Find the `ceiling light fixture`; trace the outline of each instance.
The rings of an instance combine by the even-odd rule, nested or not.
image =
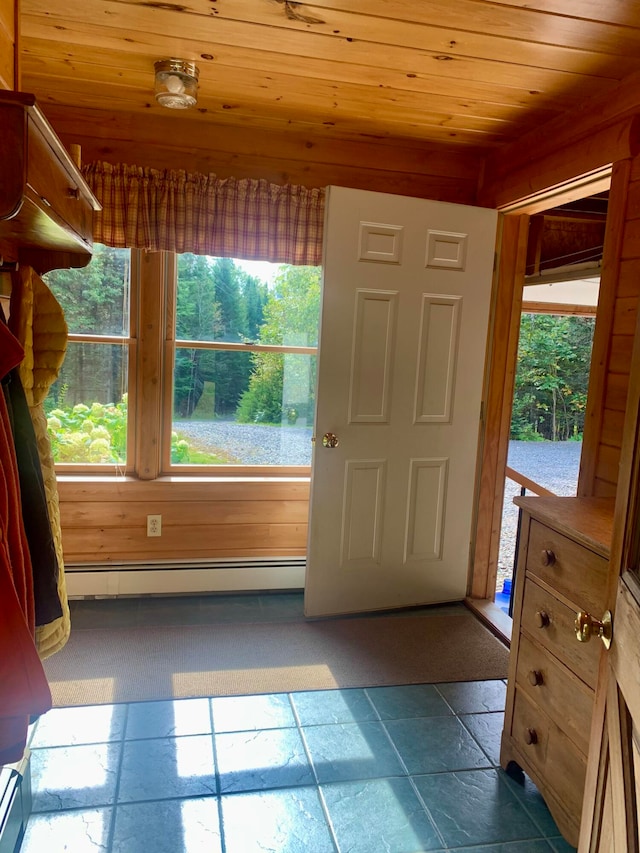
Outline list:
[[[172,58],[155,62],[155,97],[159,104],[165,107],[173,109],[184,109],[194,106],[197,101],[197,95],[199,71],[194,62]]]

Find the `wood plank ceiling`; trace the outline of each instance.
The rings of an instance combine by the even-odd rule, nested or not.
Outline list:
[[[481,158],[584,102],[588,97],[612,91],[624,77],[640,71],[640,2],[633,0],[315,0],[303,4],[289,0],[67,0],[53,4],[48,0],[21,0],[21,88],[35,93],[44,109],[68,130],[94,110],[108,110],[111,122],[102,135],[127,127],[131,145],[134,125],[166,129],[167,138],[177,126],[176,118],[153,101],[153,63],[171,56],[196,61],[200,70],[199,102],[187,117],[196,139],[214,126],[218,134],[241,129],[257,140],[277,132],[285,147],[287,138],[322,140],[325,145],[375,141],[380,152],[399,145],[410,160],[427,151],[449,151],[466,164],[467,180],[476,180]]]

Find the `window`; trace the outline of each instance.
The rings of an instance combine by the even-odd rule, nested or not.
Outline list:
[[[61,464],[123,466],[127,464],[128,424],[127,410],[131,353],[130,318],[131,260],[130,251],[95,245],[93,259],[85,269],[54,270],[45,276],[45,280],[63,308],[69,329],[69,339],[65,359],[58,379],[52,386],[45,405],[55,461]]]
[[[321,268],[257,263],[187,254],[144,253],[96,245],[93,258],[85,269],[53,271],[45,277],[64,309],[70,331],[67,355],[59,378],[52,388],[45,406],[57,464],[99,470],[117,468],[150,479],[162,473],[214,470],[240,474],[256,467],[306,468],[311,462],[311,439],[314,411]]]
[[[269,279],[250,274],[235,260],[182,254],[177,257],[177,287],[173,381],[171,465],[308,466],[311,460],[311,437],[315,400],[316,361],[321,273],[318,267],[262,265]]]

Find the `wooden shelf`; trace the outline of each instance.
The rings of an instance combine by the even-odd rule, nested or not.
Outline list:
[[[0,96],[0,125],[4,129],[0,139],[0,254],[5,261],[29,264],[40,274],[54,268],[83,267],[89,262],[92,253],[93,212],[101,208],[77,167],[36,104],[34,96],[28,93],[1,91]]]

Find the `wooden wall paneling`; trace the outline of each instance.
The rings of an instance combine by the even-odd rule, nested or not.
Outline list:
[[[16,0],[0,0],[0,88],[9,89],[16,89],[16,66],[15,66],[17,50],[15,49],[17,36],[16,17]]]
[[[612,373],[627,373],[629,368],[633,345],[633,334],[621,335],[612,334],[609,358],[609,368]]]
[[[601,428],[601,440],[603,444],[619,448],[624,424],[624,411],[619,411],[604,409]]]
[[[601,481],[607,482],[616,487],[618,479],[620,460],[620,446],[613,446],[600,443],[598,450],[598,455],[595,476]]]
[[[220,123],[212,125],[188,115],[174,118],[163,113],[148,112],[142,120],[133,114],[112,109],[80,108],[46,103],[43,108],[61,136],[85,135],[106,144],[122,142],[130,145],[134,138],[143,148],[157,145],[162,151],[171,147],[190,152],[195,156],[204,157],[208,149],[214,149],[219,160],[224,155],[237,161],[249,160],[261,155],[284,161],[300,161],[308,167],[314,164],[339,164],[371,170],[403,171],[410,174],[437,174],[465,180],[476,180],[482,158],[477,147],[443,145],[419,139],[401,138],[391,139],[383,137],[374,140],[365,138],[359,133],[352,138],[334,137],[329,129],[291,122],[287,133],[269,126],[259,138],[249,126]]]
[[[617,488],[616,484],[609,482],[600,480],[596,477],[593,484],[593,497],[602,497],[615,498],[617,492]]]
[[[632,337],[634,333],[638,304],[638,299],[636,296],[622,297],[618,296],[615,304],[612,331],[613,336],[620,335]]]
[[[479,203],[505,210],[515,210],[524,205],[530,210],[530,199],[540,192],[542,196],[539,209],[552,206],[551,199],[559,197],[555,204],[571,199],[570,194],[565,200],[562,196],[565,183],[574,189],[577,176],[582,176],[585,182],[602,175],[601,179],[606,181],[611,163],[634,157],[640,148],[640,117],[627,118],[612,126],[586,131],[586,124],[582,131],[585,136],[579,137],[577,125],[565,129],[566,139],[557,138],[557,147],[550,147],[549,139],[556,139],[554,132],[556,121],[548,123],[546,144],[538,145],[533,133],[520,140],[517,153],[512,146],[500,149],[500,157],[491,154],[487,160],[483,184],[479,193]],[[503,177],[491,174],[492,162],[499,163],[502,169],[508,164],[509,171]],[[519,167],[511,163],[511,157],[521,158],[523,151],[529,152],[530,159]],[[572,199],[586,196],[588,192],[583,192]]]
[[[635,297],[640,299],[640,278],[638,275],[637,264],[633,260],[622,260],[619,265],[618,294],[621,298]],[[636,183],[635,179],[629,186],[629,192],[637,190],[636,189],[640,190],[640,179]]]
[[[64,143],[77,142],[82,146],[84,162],[103,161],[216,174],[220,177],[261,178],[276,183],[295,183],[310,187],[324,187],[331,184],[461,203],[474,203],[480,159],[474,149],[452,150],[442,146],[399,141],[394,146],[387,140],[342,140],[319,136],[318,131],[304,132],[304,128],[283,132],[265,129],[259,134],[249,127],[214,126],[182,117],[177,124],[163,116],[148,114],[142,121],[129,114],[44,106],[45,110]]]
[[[640,258],[640,218],[636,219],[632,219],[628,217],[625,225],[625,229],[621,259],[635,259]]]
[[[307,524],[218,524],[170,526],[165,528],[163,515],[162,535],[158,537],[148,537],[131,528],[122,528],[117,531],[102,528],[63,530],[63,544],[66,562],[108,562],[174,560],[187,561],[193,559],[201,560],[240,555],[269,556],[302,555],[306,552]]]
[[[594,333],[583,441],[577,491],[578,496],[588,496],[593,495],[602,425],[603,411],[605,407],[616,410],[624,410],[626,391],[621,407],[617,403],[617,398],[612,398],[611,394],[617,384],[609,381],[609,364],[612,332],[616,305],[623,231],[626,214],[628,188],[631,171],[631,160],[624,160],[615,164],[612,175],[604,246],[597,315]]]
[[[640,83],[640,74],[636,72],[629,75],[612,91],[587,98],[576,108],[523,136],[514,143],[488,156],[479,195],[480,203],[501,208],[505,205],[512,205],[519,198],[573,179],[577,176],[621,160],[632,158],[638,153],[640,141],[638,130],[638,87]]]
[[[274,524],[286,517],[288,523],[306,523],[308,515],[306,500],[256,500],[234,501],[223,500],[213,501],[204,499],[200,501],[140,501],[87,503],[67,501],[64,506],[63,521],[66,530],[88,527],[97,528],[120,528],[129,527],[145,529],[147,514],[163,514],[163,531],[169,527],[233,524]]]
[[[115,563],[147,561],[203,561],[229,557],[269,557],[302,556],[306,553],[309,483],[307,478],[260,480],[256,479],[166,477],[148,481],[131,478],[102,477],[86,479],[62,476],[58,479],[65,562],[70,572],[79,564],[102,564],[106,568]],[[149,513],[162,515],[162,536],[150,539],[146,533],[146,517]]]
[[[626,405],[629,381],[628,373],[621,372],[616,374],[611,372],[604,377],[606,384],[604,403],[604,409],[611,409],[615,411],[624,413]]]
[[[501,232],[499,242],[499,262],[496,291],[492,313],[493,321],[488,349],[487,384],[485,395],[485,420],[481,451],[480,481],[471,585],[469,595],[476,599],[494,599],[503,504],[507,455],[520,323],[522,294],[527,251],[529,216],[501,216]]]
[[[309,501],[309,478],[275,478],[265,479],[253,478],[239,479],[222,476],[206,476],[195,479],[177,476],[165,477],[152,481],[139,480],[132,477],[120,477],[114,478],[106,476],[85,478],[80,476],[63,475],[58,478],[58,490],[61,500],[71,502],[111,502],[122,503],[126,501],[142,502],[157,501],[240,501],[255,500],[259,501],[284,500]]]

